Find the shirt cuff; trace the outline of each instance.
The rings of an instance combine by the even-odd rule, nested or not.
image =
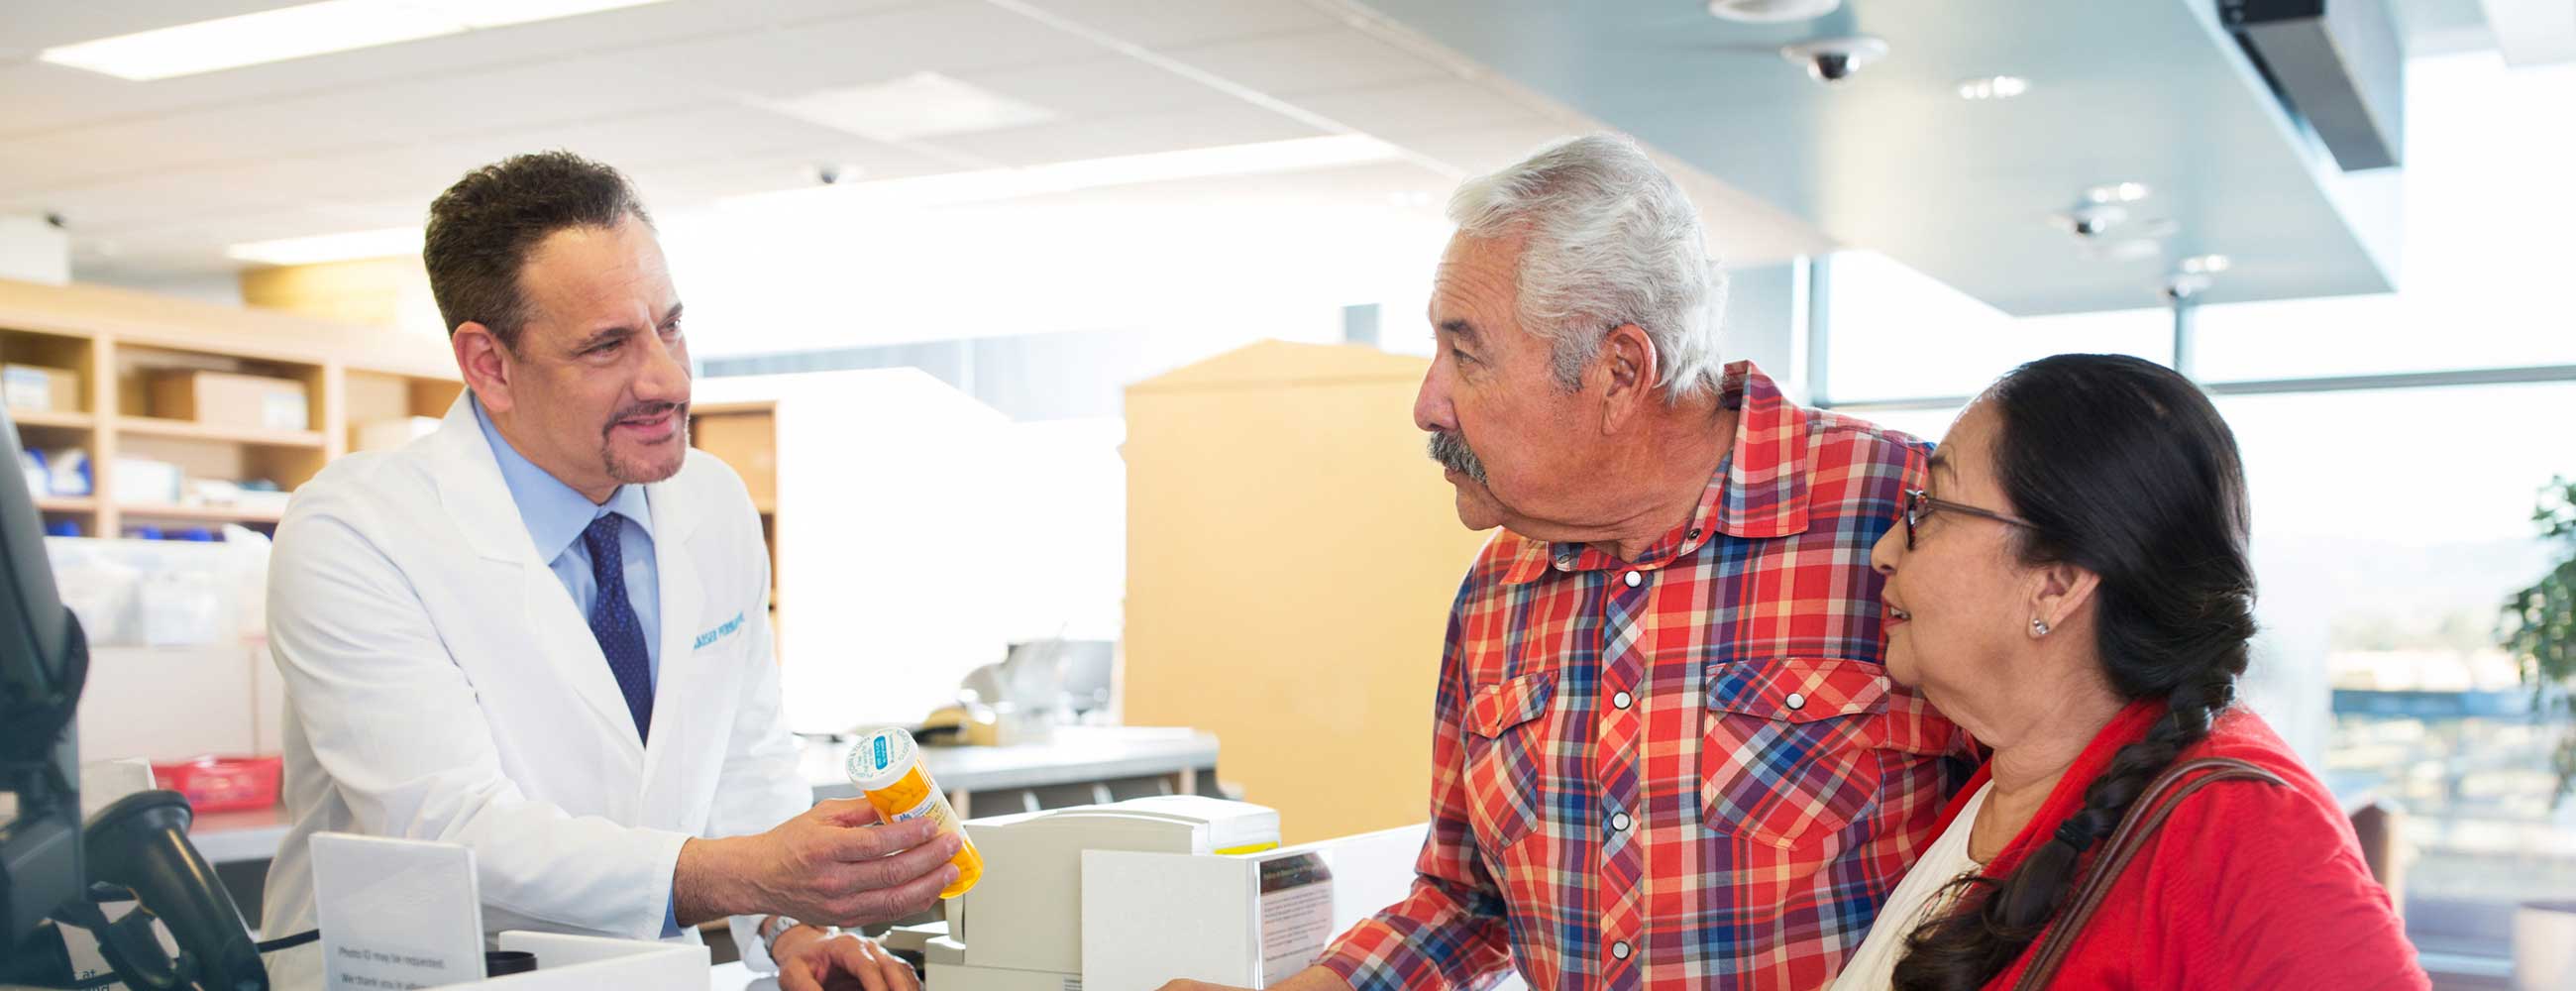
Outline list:
[[[666,940],[677,938],[683,933],[676,917],[676,895],[675,893],[666,900],[666,911],[661,938]]]
[[[768,942],[761,938],[759,929],[767,916],[732,916],[729,921],[740,960],[753,974],[775,974],[779,968],[769,953]]]
[[[1363,921],[1334,941],[1314,964],[1338,974],[1357,991],[1427,991],[1457,986],[1441,965],[1441,960],[1398,928],[1379,918]]]

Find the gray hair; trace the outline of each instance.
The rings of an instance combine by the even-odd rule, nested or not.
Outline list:
[[[1467,237],[1522,237],[1517,275],[1520,319],[1525,329],[1549,341],[1555,374],[1563,388],[1574,389],[1611,329],[1634,323],[1651,337],[1662,369],[1658,385],[1674,401],[1717,390],[1724,367],[1717,350],[1717,319],[1725,297],[1726,279],[1712,261],[1697,211],[1678,185],[1625,136],[1601,134],[1556,141],[1513,166],[1463,183],[1449,200],[1447,215]]]

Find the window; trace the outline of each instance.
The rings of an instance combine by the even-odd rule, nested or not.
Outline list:
[[[1875,411],[1860,411],[1850,414],[1887,428],[1903,432],[1927,442],[1937,443],[1941,441],[1952,423],[1964,407],[1943,406],[1938,408],[1928,408]]]
[[[2509,70],[2492,51],[2412,60],[2407,69],[2406,168],[2399,292],[2391,295],[2204,306],[2198,315],[2196,372],[2209,382],[2576,363],[2576,320],[2564,292],[2576,215],[2576,197],[2567,196],[2568,177],[2576,174],[2576,128],[2542,125],[2576,107],[2576,64]]]
[[[2436,969],[2507,955],[2512,907],[2524,900],[2576,891],[2576,800],[2553,811],[2550,755],[2561,727],[2536,715],[2513,662],[2495,643],[2501,601],[2552,564],[2530,527],[2533,504],[2553,475],[2576,474],[2576,450],[2554,432],[2576,409],[2576,380],[2248,394],[2227,383],[2576,364],[2576,324],[2562,292],[2576,202],[2562,193],[2576,169],[2576,129],[2535,126],[2576,104],[2576,65],[2510,70],[2490,51],[2411,62],[2401,291],[2373,296],[2202,306],[2197,317],[2194,366],[2236,433],[2248,467],[2262,628],[2244,695],[2348,803],[2380,798],[2405,811],[2403,912],[2412,937]],[[1830,398],[1886,425],[1934,439],[1957,413],[1955,402],[2020,360],[2062,350],[2120,351],[2168,361],[2171,327],[2157,310],[2038,321],[2008,319],[1881,257],[1837,255],[1828,301]],[[1870,399],[1931,401],[1869,409]]]
[[[1826,314],[1830,322],[1827,391],[1835,403],[1971,395],[2018,363],[2069,351],[2123,353],[2167,363],[2171,357],[2172,319],[2162,308],[2015,319],[1880,254],[1848,251],[1831,257]]]
[[[2534,443],[2526,425],[2562,421],[2576,406],[2576,382],[2225,397],[2217,403],[2238,436],[2249,474],[2264,634],[2251,678],[2259,710],[2304,752],[2337,795],[2390,798],[2408,814],[2404,837],[2415,858],[2406,871],[2404,915],[2425,950],[2501,955],[2506,934],[2498,921],[2517,900],[2576,890],[2576,801],[2553,813],[2548,755],[2558,728],[2533,716],[2511,660],[2494,644],[2498,610],[2507,592],[2534,580],[2549,564],[2528,522],[2539,491],[2554,475],[2576,473],[2576,448]]]

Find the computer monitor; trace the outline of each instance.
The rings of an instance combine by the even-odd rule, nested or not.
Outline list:
[[[60,600],[45,550],[41,519],[21,471],[0,482],[0,792],[15,800],[14,815],[0,810],[0,951],[15,947],[34,933],[47,916],[82,892],[84,886],[77,753],[72,716],[87,674],[87,643],[76,620]],[[0,408],[0,436],[11,453],[22,450],[14,421]]]

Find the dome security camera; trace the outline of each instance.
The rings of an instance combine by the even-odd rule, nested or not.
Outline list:
[[[1845,37],[1820,38],[1785,45],[1779,50],[1786,60],[1804,67],[1810,76],[1818,82],[1830,86],[1846,79],[1863,68],[1885,57],[1889,49],[1883,40],[1873,36],[1856,35]]]
[[[2167,275],[2158,285],[2159,293],[2168,303],[2177,304],[2192,301],[2212,285],[2213,279],[2206,273],[2176,271]]]
[[[2067,213],[2058,215],[2055,220],[2064,230],[2080,239],[2098,238],[2125,224],[2129,216],[2125,208],[2112,204],[2088,204]]]

